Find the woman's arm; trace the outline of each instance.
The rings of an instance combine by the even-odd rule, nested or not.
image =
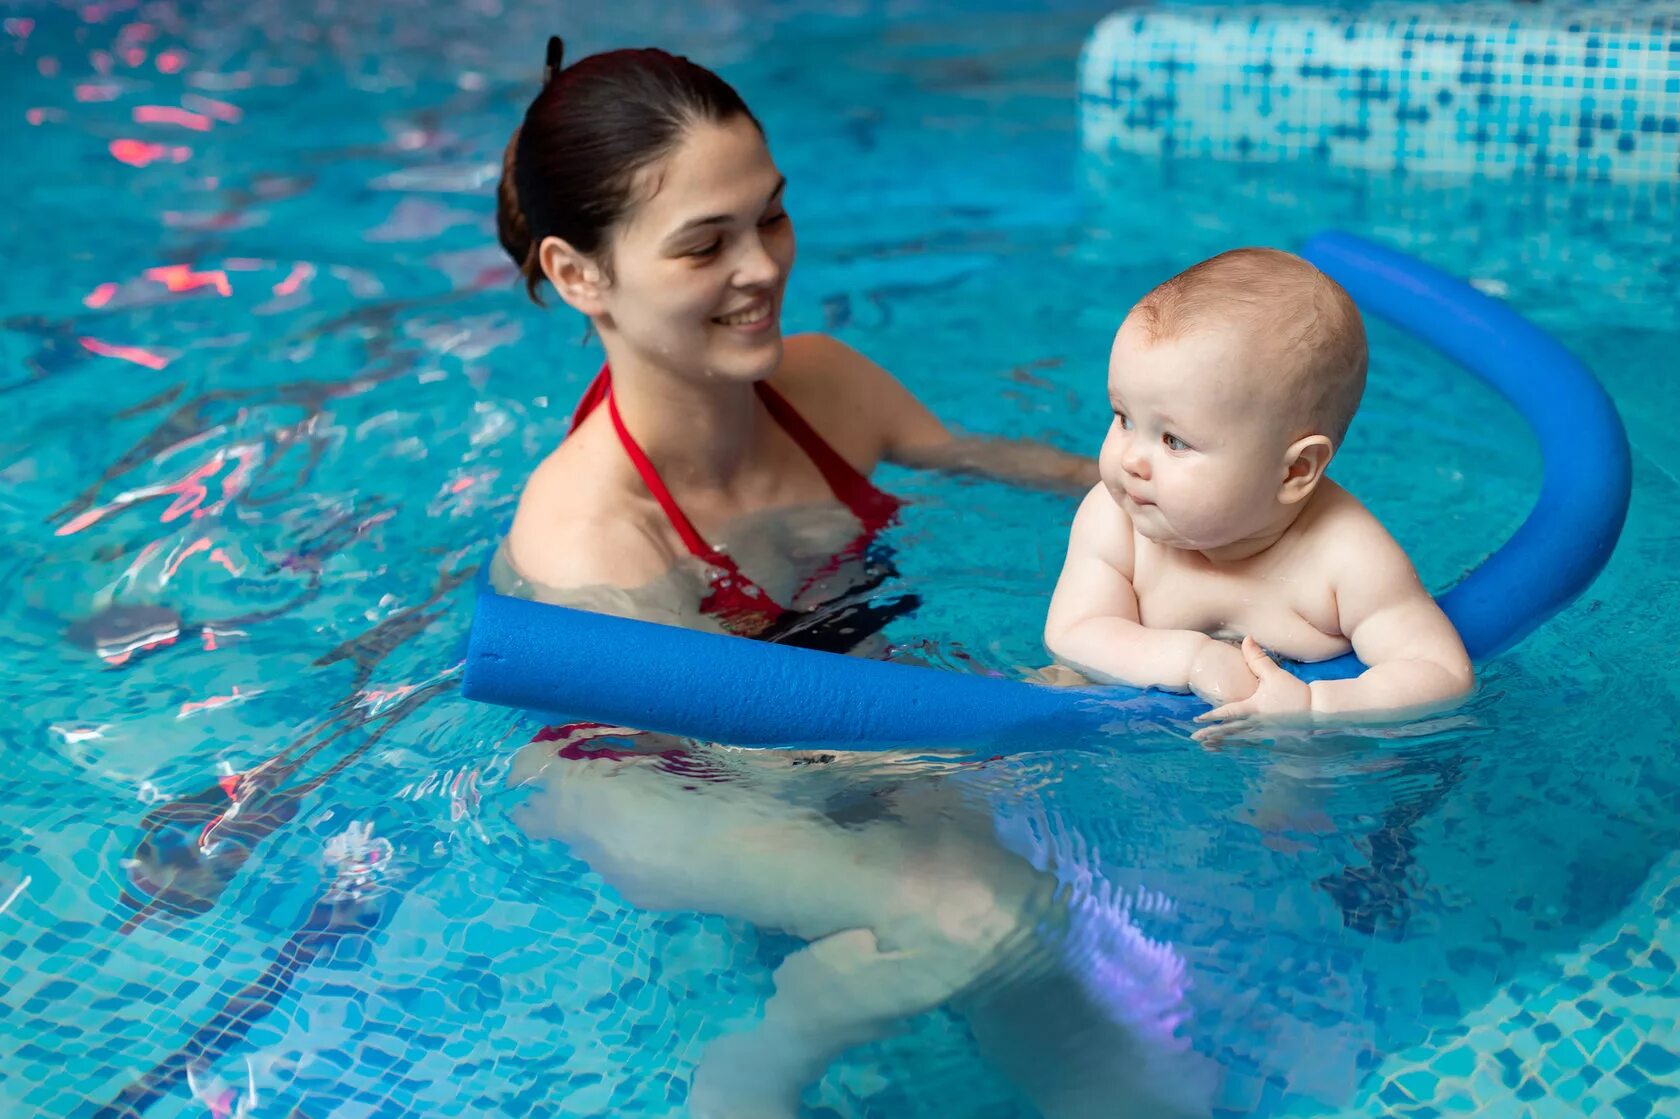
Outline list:
[[[837,395],[826,409],[842,421],[867,429],[873,437],[874,457],[913,468],[987,477],[1017,485],[1082,494],[1098,481],[1096,460],[1034,441],[987,436],[953,434],[927,407],[885,369],[837,339],[817,334],[789,338],[790,353],[797,347],[806,376],[832,388]]]
[[[1030,440],[988,436],[953,435],[947,431],[943,443],[918,443],[888,448],[886,459],[903,466],[984,477],[1023,486],[1061,491],[1073,494],[1085,492],[1098,480],[1097,462],[1093,459],[1073,454],[1047,444]]]

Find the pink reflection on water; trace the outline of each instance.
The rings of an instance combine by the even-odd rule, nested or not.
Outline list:
[[[170,484],[144,487],[137,490],[125,492],[109,503],[85,510],[54,531],[56,536],[69,536],[84,530],[112,513],[152,497],[167,494],[186,494],[178,497],[162,519],[166,522],[179,514],[174,510],[185,501],[189,507],[196,507],[208,493],[202,483],[204,477],[219,467],[222,457],[218,454],[209,462],[197,468],[185,477]]]
[[[157,69],[164,74],[176,74],[185,68],[188,58],[185,52],[175,48],[170,48],[158,53],[154,61]]]
[[[111,502],[84,511],[56,530],[55,536],[67,536],[80,532],[113,513],[154,497],[173,496],[173,500],[160,517],[161,522],[168,523],[191,511],[196,519],[203,511],[200,507],[208,496],[206,480],[220,470],[225,460],[225,453],[218,451],[209,459],[173,482],[146,486],[120,494]]]
[[[217,548],[210,552],[209,560],[220,565],[231,575],[236,577],[240,575],[241,571],[223,549]],[[209,636],[210,631],[206,629],[206,635]]]
[[[84,337],[79,340],[83,348],[97,355],[120,359],[155,370],[161,370],[169,364],[170,359],[164,356],[140,347],[110,344],[90,337]]]
[[[482,472],[466,474],[447,484],[446,488],[449,495],[458,495],[476,485],[494,481],[500,474],[499,469],[492,468]]]
[[[225,272],[217,270],[199,272],[192,270],[190,265],[179,264],[148,268],[143,273],[144,278],[164,284],[170,292],[186,292],[212,286],[219,295],[226,297],[232,294],[231,285]]]
[[[59,109],[38,107],[26,110],[26,119],[30,125],[40,126],[49,121],[56,122],[62,122],[67,118],[64,111]]]
[[[211,548],[212,542],[209,537],[199,537],[184,549],[179,552],[166,566],[162,574],[165,579],[173,577],[183,562],[195,554]]]
[[[140,67],[146,61],[147,53],[144,48],[137,46],[129,46],[121,50],[121,56],[123,60],[129,67],[134,68]]]
[[[123,581],[132,582],[138,575],[141,570],[164,546],[164,540],[155,540],[147,543],[135,559],[128,566],[123,576]]]
[[[106,282],[100,284],[82,300],[84,305],[92,309],[102,308],[112,299],[119,289],[119,285],[113,282]]]
[[[405,697],[417,689],[419,685],[395,685],[388,688],[369,688],[362,691],[357,700],[357,706],[371,709],[376,712]]]
[[[489,493],[488,484],[499,476],[500,471],[494,467],[484,471],[464,473],[444,483],[437,498],[429,505],[428,514],[434,516],[444,514],[455,516],[471,513]]]
[[[44,77],[55,77],[59,73],[60,67],[58,60],[54,57],[46,56],[38,59],[37,64],[37,70]]]
[[[184,146],[170,146],[131,139],[119,139],[111,142],[109,148],[111,155],[119,161],[134,167],[144,167],[154,162],[165,161],[176,163],[185,162],[191,155],[191,149]]]
[[[178,718],[184,718],[198,712],[212,710],[219,707],[242,700],[249,697],[241,693],[238,685],[233,685],[227,695],[213,695],[202,701],[188,701],[182,703]]]
[[[4,21],[4,30],[18,39],[27,39],[35,25],[35,20],[28,18],[9,18]]]
[[[196,518],[200,515],[203,502],[208,496],[208,489],[204,481],[219,470],[224,457],[218,452],[212,459],[190,472],[187,476],[168,486],[158,488],[157,495],[175,493],[175,498],[160,517],[161,522],[168,523],[189,512]]]
[[[236,447],[232,452],[235,462],[234,468],[221,480],[222,498],[210,511],[219,511],[243,490],[260,462],[260,449],[255,447]]]
[[[315,267],[306,261],[295,264],[291,272],[285,279],[274,285],[273,291],[276,296],[287,296],[296,292],[302,284],[314,276],[316,271]]]
[[[180,108],[156,105],[142,105],[134,108],[132,115],[134,122],[141,124],[166,124],[178,126],[201,132],[210,130],[213,123],[209,117]]]
[[[85,82],[76,84],[73,90],[73,95],[77,101],[86,103],[111,101],[120,96],[120,89],[116,84],[107,82]]]

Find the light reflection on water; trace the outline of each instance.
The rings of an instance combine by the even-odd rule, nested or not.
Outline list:
[[[19,684],[0,744],[11,764],[0,825],[1,966],[29,1041],[0,1057],[19,1114],[60,1115],[135,1088],[149,1115],[203,1113],[186,1081],[257,1086],[261,1113],[325,1115],[380,1099],[389,1113],[671,1112],[704,1042],[757,1016],[791,939],[688,909],[639,908],[561,844],[522,832],[508,775],[533,727],[454,694],[473,572],[599,359],[575,320],[526,308],[491,234],[488,196],[507,131],[535,76],[551,13],[482,2],[427,10],[100,3],[6,16],[0,135],[28,174],[0,232],[8,261],[0,387],[20,421],[0,435],[7,657]],[[1658,423],[1633,419],[1641,465],[1628,541],[1587,602],[1489,670],[1474,705],[1408,737],[1343,736],[1203,752],[1167,726],[1081,754],[975,743],[984,765],[876,759],[753,775],[712,747],[695,762],[852,831],[905,822],[882,788],[926,785],[918,828],[979,842],[1020,882],[1015,937],[953,1014],[933,1014],[845,1059],[808,1099],[845,1115],[1020,1115],[1021,1033],[1059,1057],[1066,1092],[1131,1071],[1028,993],[1160,1028],[1191,1011],[1179,1031],[1223,1078],[1218,1100],[1238,1114],[1340,1106],[1368,1070],[1616,912],[1675,838],[1674,679],[1668,660],[1676,448]],[[951,22],[927,5],[833,21],[816,6],[627,4],[565,15],[577,51],[642,38],[686,48],[736,81],[767,121],[802,235],[789,328],[832,328],[895,370],[956,424],[1095,445],[1101,363],[1118,311],[1166,272],[1214,249],[1337,223],[1416,237],[1408,246],[1493,280],[1589,357],[1633,416],[1662,413],[1675,329],[1657,281],[1673,274],[1671,199],[1647,203],[1649,224],[1584,216],[1543,240],[1522,200],[1431,190],[1080,161],[1071,110],[1073,52],[1098,8]],[[1434,584],[1450,581],[1520,519],[1531,491],[1532,452],[1479,390],[1392,333],[1378,332],[1380,360],[1343,477],[1401,534]],[[1036,636],[1071,510],[1067,499],[886,471],[886,484],[913,499],[895,536],[904,583],[925,606],[888,633],[903,654],[961,671],[1026,672],[1042,662]],[[1418,231],[1487,227],[1470,249]],[[252,1007],[237,1029],[202,1033],[232,1006]],[[1198,1080],[1163,1056],[1155,1085]],[[821,866],[798,866],[800,882],[824,890]]]

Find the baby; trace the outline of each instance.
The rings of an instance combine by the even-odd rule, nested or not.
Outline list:
[[[1422,585],[1406,554],[1363,506],[1326,475],[1363,393],[1368,353],[1360,315],[1345,290],[1305,261],[1282,251],[1246,247],[1197,264],[1148,293],[1123,320],[1111,350],[1108,386],[1114,419],[1099,456],[1101,481],[1084,499],[1073,522],[1065,564],[1049,609],[1044,642],[1057,660],[1095,680],[1194,693],[1214,706],[1197,738],[1216,738],[1255,726],[1400,718],[1447,706],[1473,688],[1474,676],[1461,638]],[[1304,683],[1278,666],[1263,649],[1297,661],[1322,661],[1352,650],[1368,668],[1359,678]]]

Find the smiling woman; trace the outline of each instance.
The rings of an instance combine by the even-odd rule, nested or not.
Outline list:
[[[897,504],[866,480],[879,461],[981,473],[1074,491],[1095,477],[1094,463],[1038,444],[956,438],[890,374],[842,343],[822,335],[782,337],[782,301],[795,254],[794,225],[783,201],[787,187],[756,119],[727,82],[687,60],[653,49],[600,53],[563,68],[555,39],[548,79],[507,148],[497,228],[535,300],[546,287],[592,321],[608,361],[578,410],[571,434],[531,476],[498,563],[497,581],[541,597],[759,636],[787,609],[850,582],[823,568],[858,560]]]
[[[501,242],[520,266],[533,299],[545,285],[592,322],[608,359],[576,410],[568,437],[531,475],[489,577],[501,592],[773,641],[853,652],[917,600],[903,594],[885,610],[864,598],[895,573],[881,538],[901,504],[867,478],[880,461],[972,472],[1074,492],[1096,479],[1094,462],[1041,445],[955,437],[898,381],[852,348],[824,335],[782,337],[781,306],[796,248],[783,180],[758,122],[726,82],[688,60],[656,50],[612,51],[562,69],[558,40],[552,40],[548,79],[507,149],[497,217]],[[689,1100],[692,1115],[766,1119],[796,1114],[799,1094],[839,1052],[960,995],[1009,954],[1054,952],[1040,934],[1055,875],[1000,847],[990,815],[966,784],[974,774],[889,760],[860,781],[858,757],[830,754],[745,760],[728,751],[594,723],[546,728],[522,753],[513,775],[534,792],[520,821],[534,835],[561,839],[635,905],[726,914],[811,941],[782,964],[758,1027],[714,1041],[699,1066]],[[1140,1056],[1095,1073],[1086,1087],[1105,1100],[1182,1096],[1190,1075],[1163,1078],[1164,1089],[1136,1082],[1147,1055],[1193,1065],[1176,1041],[1106,1011],[1097,992],[1049,977],[1034,1005]],[[1144,952],[1114,964],[1161,994],[1169,1020],[1183,995],[1164,959]],[[1046,1113],[1082,1114],[1064,1076]],[[994,1012],[975,1011],[977,1033],[1004,1037]],[[814,809],[810,788],[832,781]],[[1054,965],[1021,972],[1055,977]]]

